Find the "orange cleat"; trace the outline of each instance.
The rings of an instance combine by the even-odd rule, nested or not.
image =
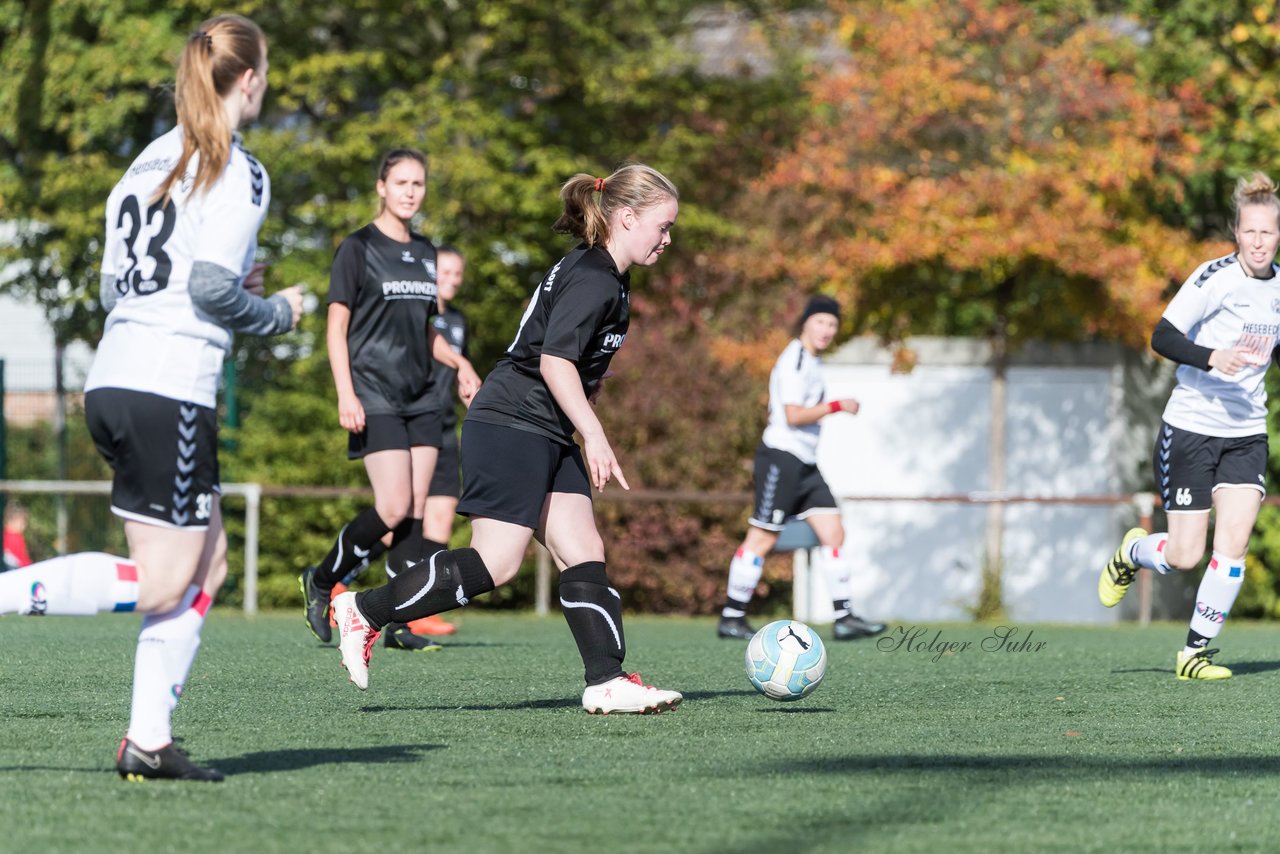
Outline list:
[[[333,598],[347,591],[348,587],[341,582],[337,582],[331,592],[330,601],[332,602]],[[336,627],[337,623],[334,617],[332,608],[330,608],[330,615],[329,619],[331,627]]]
[[[415,634],[430,636],[443,636],[455,634],[458,628],[453,624],[446,621],[437,615],[431,615],[408,623],[409,630]]]

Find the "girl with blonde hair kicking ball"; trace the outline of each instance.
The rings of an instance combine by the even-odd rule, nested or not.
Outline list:
[[[259,230],[269,206],[270,186],[265,169],[242,147],[235,131],[258,118],[267,86],[267,43],[261,30],[247,18],[229,15],[206,20],[187,40],[179,61],[175,91],[178,125],[142,150],[108,197],[100,297],[110,314],[86,383],[85,411],[93,441],[114,470],[111,510],[123,519],[131,557],[127,560],[100,553],[69,554],[0,576],[0,613],[90,614],[105,610],[145,612],[137,645],[130,724],[117,754],[117,772],[130,781],[163,778],[220,782],[220,772],[197,765],[172,744],[171,716],[199,646],[205,615],[227,574],[227,546],[220,516],[215,392],[233,332],[274,335],[296,326],[303,306],[300,287],[263,299],[263,267],[253,263]]]
[[[1171,301],[1152,335],[1153,350],[1178,363],[1177,381],[1164,412],[1153,455],[1154,474],[1168,519],[1168,532],[1149,534],[1141,528],[1132,528],[1100,575],[1098,589],[1101,604],[1112,608],[1125,596],[1140,566],[1166,575],[1171,568],[1192,571],[1203,558],[1211,508],[1216,514],[1211,558],[1198,589],[1185,647],[1174,656],[1177,679],[1219,680],[1231,677],[1231,670],[1211,660],[1217,649],[1206,648],[1222,629],[1244,581],[1248,541],[1265,494],[1265,477],[1268,455],[1266,374],[1280,335],[1280,268],[1274,263],[1280,242],[1280,206],[1275,183],[1259,171],[1238,181],[1233,198],[1236,252],[1198,266]]]
[[[367,689],[369,657],[379,630],[393,621],[406,622],[462,606],[515,577],[531,538],[536,536],[547,548],[560,571],[559,601],[584,663],[586,687],[581,702],[588,713],[650,713],[673,709],[682,701],[682,694],[645,685],[638,675],[623,672],[625,645],[620,598],[606,575],[604,546],[595,524],[590,493],[614,479],[626,490],[626,479],[593,409],[611,360],[623,343],[629,326],[630,267],[654,265],[668,246],[678,210],[676,187],[651,167],[632,163],[601,179],[580,173],[562,187],[563,213],[553,227],[580,238],[581,244],[553,266],[535,290],[509,348],[475,396],[465,418],[461,438],[462,494],[457,512],[471,517],[471,548],[440,551],[373,591],[341,594],[333,600],[342,661],[357,688]],[[582,437],[582,449],[573,440],[575,431]]]

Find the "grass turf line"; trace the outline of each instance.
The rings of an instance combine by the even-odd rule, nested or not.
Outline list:
[[[1274,696],[1280,679],[1280,626],[1233,624],[1223,632],[1219,661],[1236,669],[1237,678],[1217,684],[1178,682],[1171,671],[1184,626],[1098,628],[1020,626],[1040,651],[983,651],[991,626],[934,624],[912,644],[830,643],[828,678],[810,698],[790,705],[757,696],[742,673],[744,643],[718,640],[711,620],[628,618],[629,664],[652,683],[686,693],[679,711],[654,717],[585,715],[580,708],[580,663],[562,619],[467,612],[447,651],[429,656],[376,648],[369,692],[346,683],[335,649],[315,643],[296,614],[241,615],[215,610],[174,724],[186,750],[230,775],[224,784],[123,783],[113,773],[114,750],[126,724],[137,617],[0,618],[0,821],[11,850],[349,851],[354,846],[416,850],[847,851],[857,844],[878,851],[1197,850],[1208,832],[1219,848],[1266,849],[1280,833],[1280,820],[1266,806],[1280,793]],[[943,640],[971,644],[945,654],[923,648],[941,630]]]

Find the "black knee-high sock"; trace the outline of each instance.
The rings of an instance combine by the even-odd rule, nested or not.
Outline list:
[[[425,560],[438,552],[443,551],[448,549],[448,544],[437,541],[424,537],[421,541],[420,549],[417,560]]]
[[[441,551],[424,561],[411,566],[381,587],[357,595],[356,605],[374,629],[379,629],[391,622],[407,622],[464,606],[474,597],[492,591],[495,586],[491,575],[475,549],[464,548],[450,551]]]
[[[363,562],[368,560],[376,543],[390,530],[374,508],[367,508],[359,514],[341,530],[331,551],[317,567],[316,582],[325,587],[331,587]]]
[[[406,517],[394,530],[391,545],[388,551],[386,570],[389,578],[393,578],[403,572],[409,562],[417,560],[417,543],[421,539],[423,519]]]
[[[341,583],[348,585],[352,584],[357,577],[370,565],[382,557],[388,549],[380,538],[369,550],[368,555],[356,567],[351,570],[341,579]]]
[[[609,585],[603,562],[586,562],[568,568],[561,572],[559,582],[559,598],[564,615],[576,642],[584,664],[586,685],[601,684],[624,674],[622,663],[625,657],[625,644],[619,595]]]

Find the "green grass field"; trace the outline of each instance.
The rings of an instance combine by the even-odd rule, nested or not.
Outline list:
[[[1177,682],[1172,674],[1173,651],[1182,643],[1183,626],[1105,629],[1021,626],[1016,641],[1033,631],[1030,649],[983,651],[991,626],[933,625],[917,639],[972,644],[944,655],[871,641],[829,645],[828,679],[804,702],[778,705],[757,695],[743,677],[743,643],[717,640],[711,621],[630,617],[628,664],[652,682],[684,691],[686,702],[676,713],[657,716],[587,716],[580,708],[580,664],[562,619],[466,612],[451,648],[432,655],[376,649],[370,689],[363,694],[347,683],[335,650],[317,645],[294,613],[245,617],[218,610],[211,620],[174,726],[192,756],[229,774],[225,784],[123,783],[113,772],[114,749],[126,724],[136,617],[0,619],[0,850],[362,851],[366,850],[775,852],[786,851],[1274,850],[1280,827],[1273,805],[1280,792],[1277,699],[1280,695],[1280,626],[1231,625],[1223,636],[1221,661],[1236,668],[1237,678],[1217,684]]]

